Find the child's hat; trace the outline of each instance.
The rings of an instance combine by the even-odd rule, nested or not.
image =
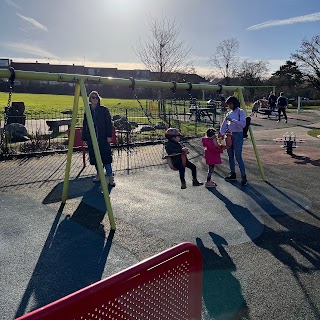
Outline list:
[[[167,138],[169,138],[177,136],[181,136],[181,134],[178,129],[174,128],[168,128],[165,134],[166,139]]]

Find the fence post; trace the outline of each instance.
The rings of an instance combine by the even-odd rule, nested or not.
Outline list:
[[[197,128],[198,120],[197,109],[195,112],[195,136],[197,136]]]
[[[129,160],[130,155],[129,152],[130,154],[129,141],[129,132],[127,127],[126,134],[126,143],[127,151],[126,149],[127,157],[127,173],[129,176],[130,168],[130,158]],[[128,110],[127,108],[125,113],[126,117],[127,122],[128,120]]]
[[[297,104],[298,102],[297,109],[297,113],[299,114],[301,110],[301,98],[302,97],[298,96],[298,100]]]

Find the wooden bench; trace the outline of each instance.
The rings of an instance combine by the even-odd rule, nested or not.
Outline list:
[[[53,134],[58,134],[60,126],[68,126],[68,129],[71,125],[71,122],[72,118],[63,118],[61,119],[54,119],[46,120],[46,122],[49,127],[49,131],[52,131]]]

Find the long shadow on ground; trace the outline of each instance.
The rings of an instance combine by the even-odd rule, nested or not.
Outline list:
[[[251,240],[256,238],[260,236],[264,229],[264,224],[259,221],[252,213],[250,210],[242,206],[236,204],[232,202],[232,196],[230,199],[223,195],[218,190],[214,188],[210,188],[209,190],[219,199],[224,203],[232,216],[243,226],[244,230],[248,236]]]
[[[319,239],[320,229],[315,226],[299,220],[289,215],[282,216],[271,216],[274,220],[285,228],[285,231],[278,231],[266,226],[265,235],[257,239],[253,240],[256,245],[268,251],[278,260],[284,265],[288,267],[295,280],[295,282],[302,293],[305,303],[308,304],[314,315],[315,319],[320,319],[320,311],[319,300],[314,293],[320,290],[319,284],[313,280],[320,269],[320,244]]]
[[[222,237],[210,232],[210,235],[213,241],[217,246],[219,253],[218,253],[212,248],[205,247],[201,239],[196,237],[196,242],[202,254],[203,260],[203,298],[204,308],[202,316],[203,320],[210,319],[241,319],[248,318],[248,308],[242,295],[239,281],[232,274],[237,268],[224,248],[227,243]]]
[[[310,215],[315,221],[319,219],[317,215],[308,208],[312,206],[310,201],[299,194],[290,193],[287,189],[277,187],[267,182],[265,187],[270,188],[279,195],[275,197],[270,197],[270,192],[266,193],[264,188],[260,189],[255,186],[249,185],[241,189],[249,196],[263,209],[268,216],[283,227],[275,231],[266,224],[264,232],[259,238],[254,238],[253,241],[256,245],[268,251],[278,260],[284,265],[288,267],[295,280],[295,282],[304,296],[304,300],[309,306],[316,319],[320,318],[320,309],[318,301],[313,293],[320,289],[319,283],[308,284],[308,278],[312,279],[314,272],[318,272],[320,268],[320,244],[319,240],[320,228],[314,225],[305,222],[299,219],[301,212]],[[280,201],[288,203],[281,208]]]
[[[87,178],[75,179],[69,181],[68,194],[68,198],[70,199],[84,196],[85,197],[93,197],[99,194],[103,194],[98,190],[101,183],[93,183],[91,177]],[[64,181],[57,184],[45,198],[43,201],[43,204],[48,204],[57,202],[61,201]],[[112,187],[108,184],[108,190],[110,194]]]
[[[36,309],[89,285],[101,279],[112,243],[114,232],[110,231],[105,242],[105,233],[101,222],[103,218],[102,214],[91,208],[89,212],[84,206],[79,206],[74,215],[75,217],[61,219],[62,215],[58,212],[28,284],[15,315],[17,317],[21,316],[28,311]],[[85,215],[90,217],[91,228],[99,230],[98,234],[92,232],[77,223],[84,214],[83,209],[86,209]]]

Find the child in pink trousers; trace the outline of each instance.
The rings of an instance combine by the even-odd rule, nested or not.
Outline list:
[[[205,149],[204,154],[205,159],[208,166],[207,180],[206,181],[205,186],[208,187],[214,187],[218,184],[211,180],[212,174],[214,171],[214,167],[216,164],[220,164],[222,163],[221,158],[221,154],[223,151],[223,147],[218,144],[216,130],[212,128],[209,128],[206,133],[206,136],[202,138],[202,143]]]

